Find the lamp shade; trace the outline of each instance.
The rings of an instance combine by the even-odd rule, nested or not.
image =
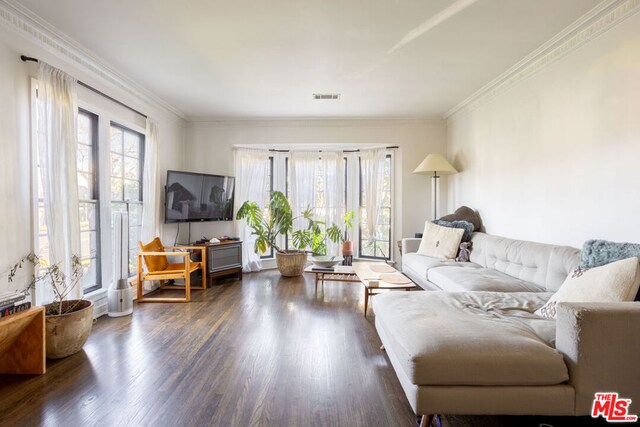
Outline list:
[[[419,174],[431,174],[436,173],[442,175],[454,174],[458,172],[442,155],[438,154],[429,154],[412,173]]]

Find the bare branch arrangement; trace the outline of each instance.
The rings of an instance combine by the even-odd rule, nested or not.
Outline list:
[[[74,254],[71,258],[71,266],[72,270],[69,278],[61,268],[58,263],[48,266],[48,262],[37,255],[33,251],[25,256],[10,268],[8,276],[8,282],[11,283],[20,270],[26,265],[33,265],[33,272],[30,279],[22,293],[28,296],[38,283],[44,283],[50,287],[54,295],[54,301],[45,306],[47,316],[58,315],[73,312],[80,300],[71,304],[64,304],[66,299],[76,287],[80,285],[85,272],[85,267],[83,266],[79,256]]]

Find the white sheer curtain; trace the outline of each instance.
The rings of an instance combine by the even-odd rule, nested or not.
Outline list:
[[[379,214],[379,208],[382,204],[383,192],[383,184],[385,161],[386,152],[384,148],[369,150],[364,150],[360,153],[361,171],[362,187],[364,194],[364,206],[366,210],[366,226],[369,237],[369,241],[374,242],[376,234],[376,226],[378,222]]]
[[[320,163],[319,158],[321,154],[317,151],[313,152],[305,151],[292,151],[290,157],[290,199],[293,215],[295,217],[300,216],[308,207],[315,208],[317,204],[316,201],[316,179],[318,168]],[[307,226],[306,222],[302,219],[294,220],[293,229],[297,230]]]
[[[57,264],[69,278],[72,270],[71,256],[80,254],[79,210],[76,161],[77,151],[77,81],[62,71],[40,61],[39,66],[37,109],[36,119],[38,158],[49,244],[49,258],[51,265]],[[52,301],[53,295],[47,284],[36,289],[36,304],[45,304]],[[77,286],[68,298],[81,298],[83,293],[81,286]]]
[[[235,213],[245,201],[252,201],[264,208],[264,204],[266,199],[268,168],[269,164],[269,155],[267,151],[261,150],[237,149],[235,152],[235,170],[236,180]],[[242,239],[243,243],[242,263],[244,272],[261,271],[262,265],[260,255],[255,253],[254,246],[256,238],[244,220],[235,220],[236,234]]]
[[[321,156],[322,169],[324,173],[323,181],[324,209],[324,220],[327,227],[335,223],[342,228],[343,207],[345,202],[345,180],[344,157],[343,152],[329,152],[323,151]],[[327,255],[340,255],[340,245],[327,239]]]
[[[143,180],[143,206],[141,236],[140,238],[143,243],[149,242],[160,235],[160,186],[158,182],[159,169],[158,150],[158,125],[154,120],[147,119],[147,129],[145,141]]]

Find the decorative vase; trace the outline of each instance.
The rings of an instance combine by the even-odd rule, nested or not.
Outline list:
[[[80,351],[87,340],[91,331],[93,323],[93,311],[94,305],[92,301],[86,300],[69,300],[63,302],[63,306],[67,307],[76,305],[74,311],[68,313],[57,315],[46,315],[45,319],[46,327],[46,356],[50,359],[56,359],[66,357]],[[52,303],[45,307],[48,308],[58,303]]]
[[[302,275],[307,261],[307,253],[298,251],[287,251],[283,252],[276,252],[276,261],[279,272],[286,277],[293,277]]]

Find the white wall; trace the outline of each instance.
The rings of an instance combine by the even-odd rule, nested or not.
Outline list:
[[[599,238],[620,241],[640,242],[640,228],[636,225],[640,212],[640,13],[630,18],[514,87],[472,110],[462,110],[450,118],[448,124],[448,152],[458,170],[463,171],[450,181],[449,200],[454,205],[466,204],[479,210],[488,232],[511,237],[580,247],[586,239]]]
[[[114,86],[65,59],[54,55],[38,44],[0,26],[0,154],[0,198],[3,202],[0,224],[0,292],[14,290],[17,286],[7,284],[6,277],[8,267],[33,248],[31,193],[30,88],[31,78],[37,77],[37,65],[33,63],[24,63],[19,58],[21,54],[42,59],[117,99],[130,105],[159,122],[160,170],[160,184],[164,182],[167,169],[180,169],[183,163],[185,122],[174,114],[162,108],[144,101],[135,95]],[[144,121],[130,112],[84,89],[79,89],[80,105],[94,112],[106,115],[123,124],[144,131]],[[111,270],[110,253],[106,253],[103,268],[106,272]],[[170,231],[162,237],[167,241],[174,241]],[[108,127],[108,121],[100,125]],[[21,286],[24,281],[17,281]]]
[[[396,192],[394,240],[422,231],[430,210],[430,182],[428,177],[411,173],[428,153],[445,153],[445,126],[442,120],[373,120],[319,120],[249,120],[202,122],[190,122],[187,127],[187,155],[184,166],[191,171],[218,174],[234,174],[232,146],[246,144],[260,144],[268,146],[298,144],[335,145],[342,148],[356,144],[381,144],[400,147],[396,152],[398,169],[396,170],[394,188]],[[208,236],[233,233],[232,225],[227,223],[192,224],[192,239],[203,234]],[[446,210],[444,197],[442,211]]]

